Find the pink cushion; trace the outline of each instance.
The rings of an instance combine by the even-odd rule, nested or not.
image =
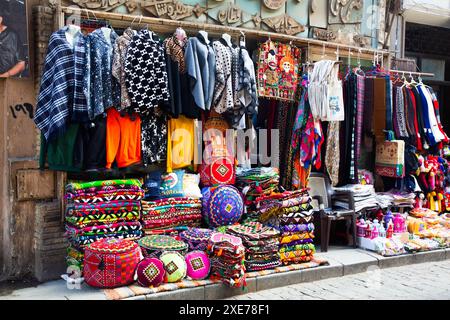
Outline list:
[[[210,260],[207,254],[203,251],[193,251],[188,253],[185,257],[187,268],[187,276],[194,280],[199,280],[204,279],[209,276],[210,270]]]

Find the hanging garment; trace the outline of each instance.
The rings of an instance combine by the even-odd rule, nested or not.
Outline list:
[[[187,43],[187,38],[183,40],[178,39],[176,33],[174,35],[164,40],[164,45],[166,56],[169,87],[169,92],[171,97],[170,102],[166,107],[166,111],[170,113],[172,116],[177,117],[182,114],[190,118],[200,118],[200,109],[195,104],[192,94],[184,94],[190,91],[189,82],[189,77],[186,71],[185,50]]]
[[[418,131],[422,140],[422,144],[423,150],[428,150],[430,146],[430,143],[428,135],[426,133],[424,119],[424,113],[423,115],[424,110],[422,104],[423,106],[423,103],[421,95],[417,88],[418,87],[413,87],[412,86],[411,91],[414,96],[416,105],[416,112],[418,128]]]
[[[417,110],[416,98],[412,89],[405,87],[405,94],[407,97],[409,102],[408,109],[408,121],[412,136],[414,137],[414,141],[418,151],[423,151],[423,144],[422,135],[421,131],[419,127],[419,118]]]
[[[374,126],[373,128],[374,120],[374,79],[372,78],[365,78],[365,100],[364,104],[363,125],[363,129],[364,135],[368,136],[372,136],[374,133]]]
[[[66,37],[66,33],[70,27],[65,27],[51,35],[45,60],[34,120],[37,126],[42,132],[47,141],[64,132],[68,123],[71,113],[76,110],[77,118],[82,120],[87,112],[87,104],[82,90],[82,86],[77,83],[83,76],[83,69],[79,68],[83,60],[84,52],[84,38],[80,32],[76,33],[74,39],[73,46],[69,44]],[[81,63],[75,63],[75,56],[78,60]]]
[[[112,74],[120,85],[121,93],[121,101],[120,105],[115,106],[118,111],[125,110],[131,107],[131,102],[125,82],[126,76],[124,67],[128,48],[136,32],[130,28],[128,28],[124,31],[122,36],[118,37],[114,45],[114,52],[112,70]]]
[[[88,102],[89,119],[93,120],[98,116],[104,114],[107,109],[111,107],[120,105],[120,85],[112,75],[113,50],[115,42],[118,37],[114,30],[102,27],[89,34],[86,39],[86,63],[84,72],[85,76],[83,85],[83,89]]]
[[[155,108],[155,114],[145,117],[141,117],[141,140],[142,158],[143,164],[147,166],[154,163],[165,161],[167,157],[167,117],[159,108]]]
[[[394,103],[394,112],[393,116],[394,122],[394,127],[397,137],[402,138],[408,139],[409,137],[408,131],[406,125],[405,103],[404,98],[403,91],[401,87],[396,86],[393,87]]]
[[[236,96],[236,100],[232,110],[228,110],[226,116],[233,128],[245,129],[240,126],[242,117],[246,114],[252,117],[257,112],[258,102],[255,71],[253,62],[249,55],[248,51],[242,46],[238,51],[237,76],[238,74],[237,83],[235,88]]]
[[[280,43],[269,40],[260,45],[258,53],[257,79],[258,95],[262,97],[294,101],[296,99],[299,82],[299,69],[301,54],[300,49],[294,46]]]
[[[170,95],[168,88],[168,79],[166,63],[166,58],[162,43],[156,34],[144,28],[134,36],[129,46],[125,63],[126,85],[132,104],[133,111],[143,116],[154,113],[154,108],[169,103]]]
[[[428,91],[430,92],[433,104],[437,122],[438,124],[439,129],[444,137],[443,142],[447,144],[450,142],[449,138],[443,128],[440,117],[440,108],[439,103],[437,99],[437,97],[435,93],[431,87],[427,87]]]
[[[364,111],[365,103],[365,77],[358,74],[356,74],[357,82],[356,86],[357,94],[357,105],[356,116],[355,143],[355,147],[357,166],[358,168],[358,164],[361,154],[361,150],[362,142],[364,114],[365,110]]]
[[[115,108],[111,108],[107,112],[106,153],[107,151],[106,168],[110,168],[115,160],[118,168],[123,168],[141,162],[141,120],[139,116],[119,113]]]
[[[390,131],[394,131],[393,122],[393,86],[389,76],[386,76],[385,80],[386,86],[386,130]]]
[[[80,124],[69,124],[66,131],[62,134],[47,142],[44,137],[41,138],[40,157],[40,168],[44,170],[46,161],[50,170],[70,172],[79,172],[82,170],[83,166],[82,141],[80,139]]]
[[[175,169],[183,168],[191,165],[194,159],[194,120],[181,116],[178,118],[169,120],[167,132],[168,132],[167,149],[167,172],[170,173]]]
[[[339,141],[340,121],[333,121],[328,123],[328,127],[326,147],[325,156],[325,166],[330,178],[332,185],[335,186],[339,183],[339,171],[340,149]]]
[[[85,170],[93,170],[104,169],[106,166],[106,131],[107,133],[106,124],[106,116],[101,115],[89,123],[83,123],[81,126],[82,143],[83,153],[83,158],[84,166]]]
[[[418,88],[422,95],[423,106],[425,106],[424,111],[424,117],[427,124],[427,131],[430,141],[432,141],[431,145],[433,146],[439,143],[445,139],[445,137],[442,133],[439,127],[435,112],[434,106],[433,99],[430,93],[427,88],[423,85],[419,85]]]
[[[212,106],[217,113],[221,114],[229,110],[232,110],[234,105],[233,79],[233,57],[235,49],[229,47],[223,39],[216,41],[214,41],[212,45],[214,50],[216,62],[215,85],[214,89],[213,102]]]
[[[387,95],[386,88],[386,79],[382,78],[376,78],[372,81],[374,81],[374,106],[373,110],[374,118],[373,117],[374,124],[373,122],[374,133],[377,139],[384,140],[385,136],[384,131],[386,128],[386,113],[387,115],[386,108]]]
[[[189,38],[185,53],[185,58],[187,73],[189,75],[190,87],[190,92],[191,92],[197,107],[203,110],[210,110],[212,102],[215,83],[215,66],[216,64],[214,51],[210,44],[209,40],[204,38],[204,36],[199,32],[196,37]]]

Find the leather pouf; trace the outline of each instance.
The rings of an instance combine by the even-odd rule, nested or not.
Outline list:
[[[211,263],[209,258],[205,251],[193,251],[188,253],[185,257],[187,268],[187,276],[194,280],[199,280],[204,279],[209,276],[210,271]]]
[[[159,259],[155,258],[146,258],[140,262],[137,267],[137,281],[140,286],[147,287],[156,287],[160,285],[164,280],[166,274],[163,263]]]
[[[85,250],[83,274],[86,283],[91,286],[101,288],[113,288],[127,285],[133,283],[136,268],[141,259],[142,254],[138,245],[134,242],[130,240],[117,239],[113,238],[105,238],[90,244]]]
[[[177,282],[181,280],[186,277],[187,270],[187,266],[185,260],[183,256],[177,252],[171,251],[167,251],[161,254],[160,259],[163,263],[166,273],[166,281],[170,283]]]
[[[202,201],[202,214],[207,224],[211,227],[215,227],[234,224],[239,221],[243,213],[244,207],[243,199],[241,194],[235,187],[227,185],[223,185],[218,187],[204,188],[202,191],[203,196]]]

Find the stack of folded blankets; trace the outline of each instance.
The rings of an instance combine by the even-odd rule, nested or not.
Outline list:
[[[241,238],[227,234],[216,232],[214,232],[209,239],[207,251],[211,259],[211,278],[215,278],[219,279],[224,283],[232,287],[246,287],[245,272],[245,248],[243,245]]]
[[[381,208],[386,208],[391,206],[408,207],[414,207],[416,197],[415,193],[404,192],[397,190],[391,190],[387,192],[377,193],[376,198]]]
[[[281,265],[279,254],[279,240],[280,232],[274,228],[266,226],[259,222],[251,221],[244,223],[230,226],[227,231],[228,233],[241,238],[245,247],[246,254],[245,257],[245,265],[246,271],[258,271],[268,269],[272,269]]]
[[[257,207],[261,214],[261,221],[275,228],[280,232],[279,245],[279,254],[281,262],[284,264],[298,263],[311,261],[315,252],[315,248],[313,243],[314,237],[313,210],[311,203],[311,199],[306,190],[298,190],[296,191],[288,191],[283,193],[273,194],[270,196],[262,197],[257,199],[258,203]]]
[[[67,203],[65,215],[66,227],[66,232],[70,245],[67,251],[67,261],[68,265],[82,269],[82,264],[84,256],[84,248],[88,245],[102,238],[116,238],[136,240],[142,236],[142,227],[139,221],[141,206],[140,201],[143,197],[144,193],[141,187],[141,182],[137,179],[129,179],[125,180],[117,180],[97,181],[82,183],[71,183],[66,186],[66,193],[65,197]]]
[[[277,191],[279,183],[279,172],[278,168],[267,167],[247,168],[238,167],[236,173],[236,186],[244,196],[247,216],[254,218],[258,216],[258,212],[256,209],[256,204],[255,200],[259,197],[270,194]]]
[[[377,200],[375,190],[373,185],[363,185],[360,184],[356,185],[349,185],[342,187],[334,188],[335,191],[344,193],[343,194],[334,196],[334,200],[333,205],[344,209],[349,209],[348,197],[345,193],[348,192],[352,192],[355,205],[355,211],[357,212],[361,211],[365,209],[376,208],[379,206],[379,202]]]
[[[163,234],[172,233],[176,230],[180,231],[185,230],[187,226],[192,227],[196,227],[200,226],[202,217],[201,204],[201,199],[186,197],[175,197],[171,198],[164,198],[153,201],[142,201],[142,211],[141,220],[145,234]]]
[[[188,228],[187,230],[183,231],[179,234],[181,240],[188,244],[190,252],[191,251],[197,250],[202,251],[206,251],[207,249],[208,243],[213,231],[209,229],[199,228]]]

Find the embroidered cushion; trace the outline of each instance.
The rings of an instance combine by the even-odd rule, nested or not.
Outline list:
[[[142,249],[144,256],[151,257],[156,257],[160,255],[164,251],[168,250],[173,251],[186,252],[188,247],[187,244],[182,241],[177,240],[173,237],[165,235],[151,235],[142,238],[138,241],[139,245]]]
[[[230,156],[212,156],[210,161],[204,163],[200,166],[200,170],[201,180],[203,186],[208,186],[230,184],[234,184],[236,175],[235,170],[235,159]]]
[[[91,286],[101,288],[113,288],[127,285],[133,282],[136,268],[142,256],[138,245],[134,241],[112,238],[106,238],[90,244],[85,250],[83,273],[86,283]]]
[[[189,248],[189,250],[198,250],[202,251],[206,250],[208,242],[212,234],[212,230],[208,229],[200,228],[189,228],[189,229],[180,233],[180,237],[184,242],[188,244]]]
[[[243,199],[239,191],[235,187],[227,185],[210,188],[204,188],[202,192],[203,196],[202,203],[202,213],[205,220],[210,227],[215,227],[234,224],[239,221],[243,213],[244,208]]]
[[[176,170],[176,171],[162,175],[161,180],[162,178],[161,187],[161,195],[164,197],[181,197],[184,195],[183,192],[183,182],[184,170]]]
[[[183,279],[186,275],[187,271],[187,267],[185,259],[182,255],[177,252],[173,251],[167,251],[161,254],[160,259],[163,263],[166,273],[166,282],[170,283],[179,281]]]
[[[165,271],[163,263],[159,259],[155,258],[145,258],[138,264],[136,274],[137,272],[137,281],[140,286],[147,287],[155,287],[160,285],[164,281],[165,275]]]
[[[204,279],[209,276],[210,269],[211,263],[210,265],[210,260],[207,254],[203,251],[193,251],[188,253],[185,257],[187,268],[187,276],[194,280],[199,280]]]

